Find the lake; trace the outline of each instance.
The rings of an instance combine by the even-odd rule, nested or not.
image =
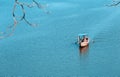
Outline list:
[[[50,14],[46,14],[43,9],[42,11],[36,7],[32,8],[25,7],[26,15],[26,20],[27,18],[30,22],[39,24],[40,25],[36,27],[32,27],[25,23],[25,21],[21,21],[17,26],[15,30],[13,35],[11,36],[0,40],[0,76],[3,77],[12,77],[10,76],[17,77],[61,77],[87,77],[91,76],[100,77],[98,76],[112,77],[119,76],[120,66],[119,68],[120,62],[120,46],[119,48],[120,44],[119,45],[120,39],[119,35],[120,33],[120,20],[119,22],[120,16],[120,6],[115,7],[111,7],[105,6],[113,1],[109,0],[54,0],[39,0],[37,1],[48,5],[45,9],[50,11]],[[5,31],[5,30],[9,25],[13,23],[12,12],[13,7],[14,3],[14,0],[10,1],[6,1],[2,0],[0,2],[1,7],[0,8],[1,13],[0,14],[0,20],[1,22],[0,27],[1,27],[0,31]],[[75,43],[77,39],[77,35],[80,33],[87,33],[92,41],[93,39],[95,43],[91,42],[90,43],[90,44],[86,51],[82,52],[78,45],[75,44]],[[18,5],[17,8],[16,15],[22,15],[21,10]],[[32,0],[24,1],[30,3],[32,3]],[[25,2],[23,1],[23,0],[18,0],[21,2]]]

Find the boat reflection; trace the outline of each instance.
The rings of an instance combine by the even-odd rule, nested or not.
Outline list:
[[[89,46],[90,45],[83,47],[79,47],[80,55],[87,55],[88,54]]]

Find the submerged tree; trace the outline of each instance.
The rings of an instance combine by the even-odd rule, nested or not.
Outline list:
[[[29,8],[36,7],[39,9],[42,9],[45,13],[49,14],[49,10],[48,12],[45,8],[46,8],[46,5],[43,5],[34,0],[32,0],[32,3],[30,4],[22,2],[20,2],[17,0],[15,0],[13,8],[12,17],[13,15],[13,21],[14,23],[10,26],[8,26],[5,32],[0,32],[0,39],[7,37],[12,35],[16,27],[19,22],[24,20],[29,26],[37,26],[37,24],[34,24],[30,22],[26,19],[26,15],[24,7],[25,7],[25,6]],[[15,14],[16,7],[18,4],[19,8],[20,6],[22,11],[22,17],[21,15],[20,20],[17,20],[17,18]]]

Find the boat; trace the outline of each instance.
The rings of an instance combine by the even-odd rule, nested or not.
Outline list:
[[[80,47],[85,47],[89,45],[89,39],[87,34],[78,34],[78,43]]]
[[[89,45],[89,42],[81,42],[80,45],[80,47],[85,47]]]

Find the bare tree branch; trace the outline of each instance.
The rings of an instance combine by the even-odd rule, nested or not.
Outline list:
[[[15,0],[12,13],[13,19],[13,23],[14,21],[13,25],[7,27],[6,31],[4,32],[0,32],[0,39],[10,36],[13,34],[18,23],[23,20],[29,25],[32,26],[37,26],[37,24],[34,24],[30,22],[26,19],[26,15],[24,7],[27,6],[29,8],[35,7],[35,6],[39,8],[39,9],[43,9],[44,12],[48,14],[50,14],[48,13],[50,12],[45,10],[45,6],[41,4],[34,0],[32,0],[32,4],[28,4],[26,3],[20,2],[17,0]],[[18,5],[20,8],[21,6],[22,13],[22,17],[20,17],[20,20],[15,19],[17,18],[15,14],[16,6]]]
[[[112,6],[118,6],[120,3],[120,1],[117,1],[113,0],[113,3],[109,5],[106,5],[111,7]]]

